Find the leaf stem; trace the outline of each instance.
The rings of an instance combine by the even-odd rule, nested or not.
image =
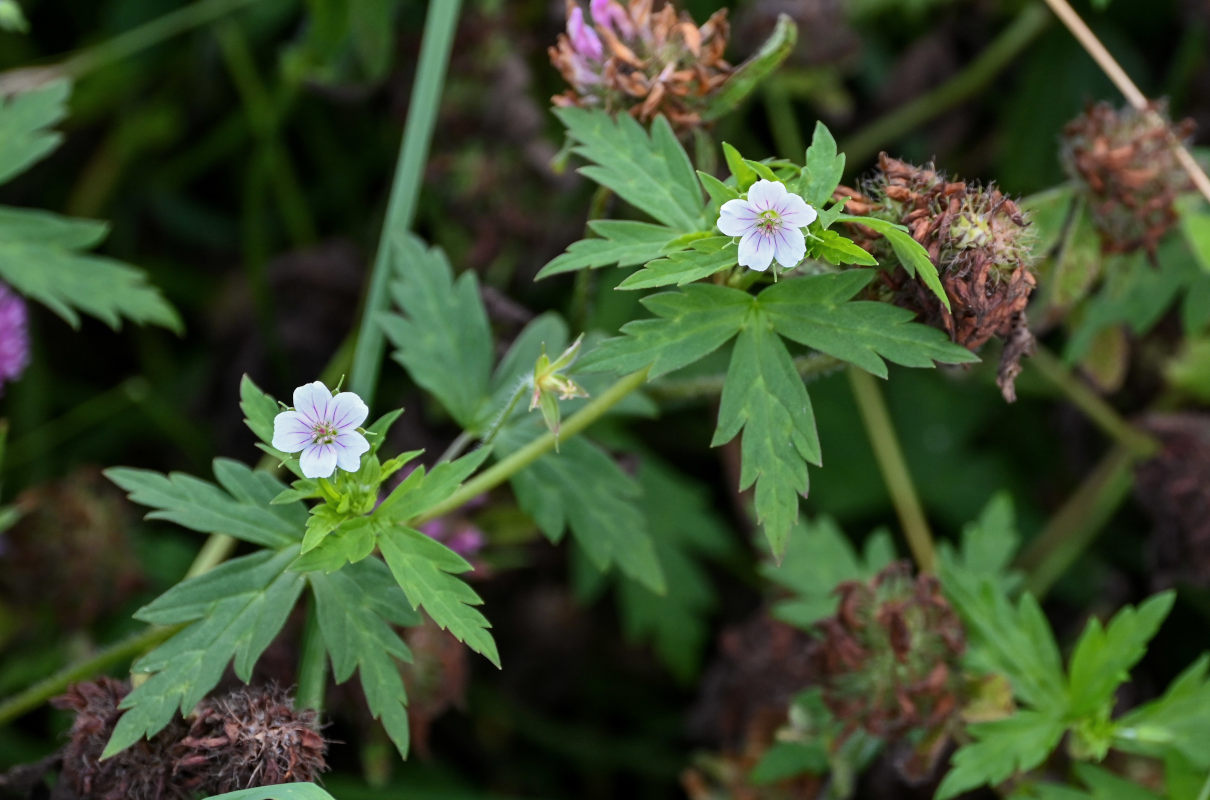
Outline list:
[[[1070,372],[1057,357],[1043,347],[1038,346],[1035,353],[1026,363],[1053,385],[1094,424],[1137,458],[1147,458],[1159,450],[1159,443],[1152,437],[1137,428],[1124,419],[1102,398]]]
[[[933,572],[935,568],[935,550],[931,533],[907,466],[884,398],[873,376],[857,367],[850,367],[848,371],[851,387],[856,400],[877,462],[886,484],[910,550],[920,572]]]
[[[297,709],[313,709],[319,712],[323,708],[327,678],[327,663],[326,648],[320,631],[316,605],[313,599],[308,602],[306,620],[302,640],[298,677],[298,686],[294,704]]]
[[[891,111],[859,131],[846,141],[840,149],[846,154],[848,168],[864,164],[880,150],[928,120],[976,95],[985,88],[1022,52],[1037,38],[1050,22],[1050,16],[1038,5],[1028,2],[1009,26],[960,72],[938,87]]]
[[[383,334],[376,316],[387,307],[387,287],[391,264],[391,240],[393,235],[408,230],[413,222],[425,164],[436,123],[439,104],[459,13],[460,0],[443,0],[429,4],[417,70],[394,178],[360,323],[349,388],[372,406],[384,349]]]
[[[1103,458],[1072,495],[1054,515],[1016,562],[1027,574],[1026,589],[1040,599],[1088,547],[1127,495],[1133,483],[1131,468],[1138,456],[1126,446],[1119,443]]]
[[[555,447],[557,439],[553,434],[547,432],[468,481],[444,501],[408,522],[413,527],[449,513],[475,497],[496,487]],[[648,367],[621,378],[562,423],[558,439],[565,441],[586,429],[624,398],[643,384],[647,377]]]
[[[488,445],[492,443],[520,400],[532,388],[532,382],[524,377],[518,384],[509,401],[499,414],[495,417],[482,437],[482,445]]]
[[[0,703],[0,727],[27,712],[33,710],[71,685],[129,660],[164,641],[181,629],[184,625],[163,627],[149,627],[100,651],[87,660],[64,668]]]

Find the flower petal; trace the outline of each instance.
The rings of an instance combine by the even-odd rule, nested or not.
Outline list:
[[[312,424],[325,421],[327,417],[327,407],[332,398],[330,391],[319,380],[296,388],[293,394],[294,407],[306,420]]]
[[[361,425],[366,419],[369,412],[368,407],[357,394],[350,392],[341,392],[333,397],[332,401],[328,406],[328,422],[339,431],[351,430]]]
[[[733,199],[724,203],[720,210],[720,215],[716,224],[719,230],[727,236],[743,236],[752,226],[758,217],[758,213],[747,201],[740,199]]]
[[[337,465],[337,451],[331,444],[315,444],[304,449],[300,458],[300,466],[304,476],[308,478],[329,478],[334,472]]]
[[[787,193],[784,183],[762,179],[752,185],[748,193],[748,203],[758,211],[762,211],[779,208]]]
[[[799,228],[784,227],[779,230],[774,238],[775,252],[775,257],[779,264],[786,268],[795,267],[804,257],[806,248],[804,235]]]
[[[332,445],[336,453],[336,464],[340,469],[350,472],[355,472],[360,468],[362,455],[368,451],[370,447],[368,441],[361,433],[351,430],[338,434]]]
[[[278,450],[288,453],[293,453],[301,450],[312,441],[313,433],[312,426],[296,411],[284,411],[276,415],[274,422],[274,432],[271,445]]]
[[[789,192],[782,202],[779,211],[782,220],[787,224],[795,228],[801,228],[810,225],[818,216],[816,209],[809,205],[799,195]]]
[[[765,271],[771,263],[774,253],[774,247],[771,239],[767,236],[757,232],[747,234],[741,238],[738,249],[738,265],[745,266],[757,271]]]

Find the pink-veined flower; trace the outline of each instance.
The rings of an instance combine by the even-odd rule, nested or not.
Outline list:
[[[738,248],[738,264],[759,271],[765,271],[774,259],[784,268],[791,268],[797,265],[805,255],[805,237],[801,230],[817,218],[817,212],[798,195],[788,191],[783,183],[761,179],[752,185],[746,199],[733,199],[722,205],[717,223],[718,228],[724,235],[741,237]]]
[[[368,417],[368,407],[356,393],[342,392],[333,396],[322,382],[316,381],[299,387],[293,392],[294,408],[280,413],[275,417],[272,447],[287,453],[301,452],[300,465],[303,475],[308,478],[326,478],[331,476],[337,467],[351,473],[359,469],[361,456],[369,450],[369,442],[357,429]]]

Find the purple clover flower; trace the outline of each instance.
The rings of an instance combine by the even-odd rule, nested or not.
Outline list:
[[[470,558],[479,552],[486,543],[486,537],[481,530],[465,520],[452,520],[444,517],[432,520],[420,526],[420,531],[431,538],[443,544],[456,553],[465,558]]]
[[[23,372],[28,365],[30,357],[30,346],[28,330],[28,313],[24,299],[5,285],[0,282],[0,391],[5,382],[15,381]]]
[[[597,33],[585,22],[583,11],[578,5],[569,10],[567,21],[567,31],[574,49],[582,56],[598,62],[602,60],[604,53],[602,43]]]
[[[627,13],[615,0],[590,0],[590,10],[593,21],[598,25],[610,30],[623,39],[628,40],[634,38],[635,30]]]
[[[369,450],[369,443],[357,429],[368,417],[368,407],[356,393],[342,392],[334,396],[321,382],[317,381],[296,388],[293,395],[294,409],[281,412],[275,417],[272,447],[287,453],[301,452],[300,465],[303,475],[308,478],[328,478],[339,468],[352,473],[359,469],[361,456]]]
[[[761,179],[753,184],[749,190],[747,199],[733,199],[722,205],[717,223],[718,229],[727,236],[741,236],[738,251],[738,264],[760,272],[766,270],[775,258],[782,267],[791,268],[797,265],[805,255],[805,237],[801,230],[815,220],[819,214],[801,196],[789,192],[783,183]]]

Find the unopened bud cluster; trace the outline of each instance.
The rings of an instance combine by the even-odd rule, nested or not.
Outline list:
[[[1107,252],[1131,252],[1141,249],[1153,255],[1160,240],[1179,219],[1173,206],[1176,196],[1189,187],[1189,179],[1176,154],[1177,142],[1191,137],[1194,125],[1192,120],[1185,120],[1173,128],[1162,106],[1154,106],[1143,111],[1128,107],[1119,111],[1105,102],[1091,106],[1079,117],[1067,124],[1063,132],[1062,161],[1066,170],[1083,188],[1093,220],[1101,236],[1103,249]]]
[[[626,112],[646,123],[661,113],[681,132],[701,124],[701,112],[711,95],[726,81],[733,69],[723,58],[729,32],[725,9],[719,10],[699,27],[686,12],[677,12],[669,2],[657,12],[652,12],[652,0],[631,0],[625,5],[617,0],[591,0],[587,16],[578,2],[567,0],[567,31],[549,51],[551,60],[570,86],[570,90],[553,98],[554,105],[601,108],[611,113]]]

